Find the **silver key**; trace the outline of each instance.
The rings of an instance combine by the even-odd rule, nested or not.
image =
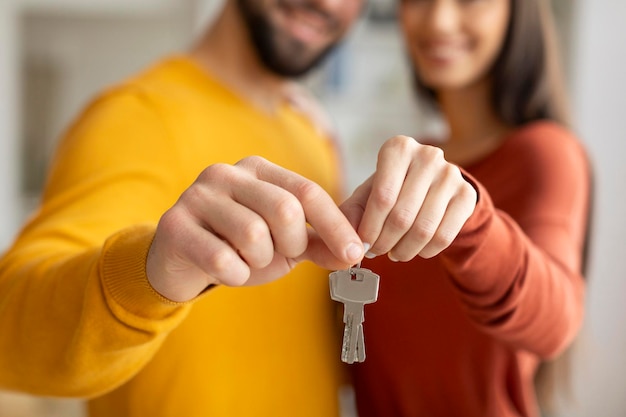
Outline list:
[[[345,363],[363,362],[365,358],[364,338],[362,324],[364,320],[364,305],[375,302],[378,296],[379,284],[379,276],[368,269],[358,267],[332,272],[329,276],[331,298],[344,304],[343,322],[345,323],[341,359]]]

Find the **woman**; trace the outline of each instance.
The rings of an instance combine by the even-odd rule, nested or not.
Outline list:
[[[590,194],[590,170],[585,152],[567,127],[547,0],[403,0],[399,7],[401,25],[421,96],[431,101],[449,127],[446,139],[434,147],[401,137],[392,138],[381,149],[376,172],[342,206],[363,240],[372,246],[363,265],[382,276],[378,302],[367,306],[364,326],[367,361],[352,366],[359,416],[539,416],[533,380],[541,363],[559,356],[573,341],[582,322],[585,286],[582,274]]]

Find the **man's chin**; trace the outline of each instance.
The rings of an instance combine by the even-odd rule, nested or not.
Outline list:
[[[318,67],[319,67],[333,49],[332,47],[326,49],[314,56],[297,56],[300,55],[297,51],[290,52],[285,52],[278,56],[275,54],[261,54],[261,57],[265,65],[273,72],[279,75],[289,77],[299,77],[304,75]]]

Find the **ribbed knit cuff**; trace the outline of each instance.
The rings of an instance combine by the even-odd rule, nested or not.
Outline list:
[[[190,303],[180,303],[167,299],[154,290],[147,279],[146,268],[146,259],[155,231],[155,226],[135,226],[117,233],[107,240],[103,249],[103,259],[101,265],[101,277],[105,291],[115,304],[130,313],[141,318],[155,320],[167,318]]]

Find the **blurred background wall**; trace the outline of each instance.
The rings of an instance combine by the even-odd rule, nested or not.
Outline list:
[[[607,0],[580,0],[576,5],[571,44],[572,94],[577,127],[589,150],[595,167],[596,180],[595,221],[585,335],[586,345],[583,366],[574,380],[580,405],[579,411],[566,415],[578,416],[626,416],[626,255],[626,132],[625,128],[626,88],[626,2]]]
[[[17,217],[17,208],[16,203],[19,199],[19,190],[20,184],[18,172],[19,138],[17,126],[18,122],[18,86],[17,79],[18,65],[17,14],[12,0],[5,0],[0,3],[0,214],[0,247],[4,247],[10,240],[16,229]]]
[[[221,6],[219,0],[0,0],[0,250],[4,249],[36,204],[51,154],[63,129],[97,91],[140,70],[161,56],[186,48]],[[626,3],[613,0],[553,0],[560,28],[575,117],[575,127],[589,150],[595,167],[596,193],[588,314],[573,379],[576,402],[563,411],[562,416],[586,416],[619,417],[626,415],[626,360],[622,353],[626,351],[626,271],[626,225],[625,166],[626,146],[622,113],[626,107],[626,28],[622,23],[626,15]],[[356,28],[331,61],[305,81],[327,107],[336,124],[344,147],[349,190],[373,171],[376,150],[387,137],[400,133],[416,136],[439,128],[438,123],[425,117],[413,100],[398,33],[389,12],[393,8],[394,0],[370,0],[370,14]],[[83,416],[82,402],[74,400],[39,399],[0,391],[0,417],[45,416]]]

